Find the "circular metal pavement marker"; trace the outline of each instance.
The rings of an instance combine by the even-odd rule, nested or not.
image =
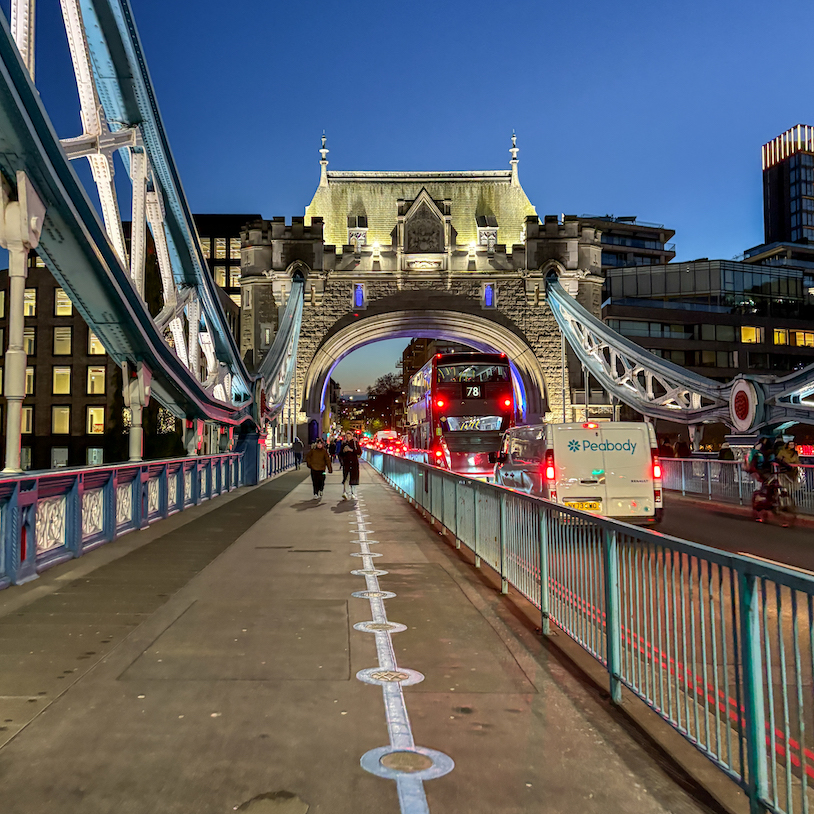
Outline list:
[[[396,597],[395,593],[387,591],[360,591],[352,593],[352,597],[356,598],[371,599],[388,599]]]
[[[367,621],[353,625],[354,629],[363,632],[387,632],[391,633],[402,632],[408,628],[404,625],[399,623],[389,622],[383,622]]]
[[[397,779],[406,775],[423,781],[437,778],[448,774],[454,767],[454,761],[444,753],[422,747],[414,747],[410,749],[401,749],[387,746],[373,749],[361,757],[360,764],[366,771],[383,778]]]
[[[367,569],[359,569],[349,572],[353,575],[360,576],[380,576],[389,574],[389,572],[385,570]]]
[[[375,558],[384,556],[383,554],[375,552],[367,552],[369,553],[361,552],[352,552],[349,556],[356,557],[370,557]]]
[[[425,679],[424,675],[417,671],[400,667],[394,670],[388,670],[380,667],[362,669],[356,674],[356,678],[361,681],[369,684],[378,685],[397,683],[403,686],[407,686],[419,683]]]

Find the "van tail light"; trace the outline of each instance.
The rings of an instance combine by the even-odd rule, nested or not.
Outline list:
[[[554,459],[554,451],[550,449],[546,451],[545,460],[545,477],[548,482],[552,482],[556,479],[556,475]]]
[[[658,455],[653,451],[652,458],[652,467],[654,483],[654,500],[655,508],[663,508],[662,482],[662,467]]]
[[[598,428],[598,424],[594,422],[587,422],[582,425],[583,429],[596,429]]]

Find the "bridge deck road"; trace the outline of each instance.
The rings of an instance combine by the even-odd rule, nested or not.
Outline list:
[[[303,472],[290,473],[256,489],[221,498],[188,523],[178,516],[177,527],[141,546],[111,561],[107,546],[77,561],[82,568],[49,571],[36,589],[26,586],[0,595],[0,724],[0,784],[3,814],[59,813],[64,814],[226,814],[230,811],[343,814],[431,811],[435,814],[547,812],[685,814],[707,810],[671,779],[652,754],[617,722],[600,699],[560,663],[496,593],[373,471],[363,466],[359,505],[342,501],[339,475],[329,475],[324,501],[315,503]],[[425,680],[402,689],[406,708],[415,745],[443,753],[454,761],[452,772],[423,783],[428,809],[398,795],[395,781],[366,772],[359,759],[390,742],[382,686],[358,681],[356,672],[379,665],[378,635],[353,627],[372,619],[371,601],[351,594],[366,590],[366,578],[349,573],[371,563],[360,558],[360,529],[370,538],[380,589],[396,595],[383,601],[388,620],[406,627],[389,635],[399,670],[420,671]]]
[[[734,553],[748,554],[809,571],[814,572],[814,530],[811,517],[801,517],[798,526],[784,529],[777,517],[771,517],[766,523],[758,523],[752,517],[749,508],[704,501],[700,499],[686,499],[667,493],[665,500],[665,513],[663,522],[654,529],[661,532]]]

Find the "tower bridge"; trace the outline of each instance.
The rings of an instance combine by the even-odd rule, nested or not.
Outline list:
[[[34,0],[12,0],[10,25],[0,13],[0,244],[9,250],[8,343],[4,355],[5,470],[0,481],[0,589],[0,640],[0,793],[5,811],[80,810],[299,812],[465,811],[480,814],[541,810],[698,813],[748,802],[751,813],[807,811],[814,802],[811,678],[814,577],[803,528],[784,564],[733,520],[711,519],[704,544],[643,530],[412,461],[372,452],[362,470],[359,502],[342,500],[337,476],[309,491],[288,447],[267,451],[259,433],[294,409],[296,427],[326,421],[326,385],[336,364],[355,349],[387,337],[436,337],[508,354],[521,421],[540,422],[577,414],[572,393],[584,375],[643,415],[686,423],[723,422],[742,433],[814,418],[814,366],[784,377],[746,376],[715,382],[646,352],[601,323],[601,217],[588,223],[537,214],[520,184],[517,140],[513,136],[508,170],[457,172],[354,172],[329,170],[327,140],[322,140],[319,186],[303,217],[248,222],[241,236],[241,329],[231,333],[190,214],[128,0],[60,0],[80,102],[82,133],[59,139],[34,84]],[[21,406],[26,394],[25,283],[30,251],[37,252],[123,373],[125,402],[132,412],[129,463],[27,474],[20,469]],[[187,458],[142,462],[141,412],[153,398],[186,423]],[[155,248],[163,297],[157,315],[144,302],[148,236]],[[132,210],[121,213],[111,171],[118,152],[132,184]],[[223,427],[221,455],[196,455],[203,422]],[[88,158],[100,213],[71,164]],[[682,535],[699,535],[698,507],[683,506]],[[608,713],[611,702],[637,712],[635,728]],[[689,463],[692,482],[713,484]]]

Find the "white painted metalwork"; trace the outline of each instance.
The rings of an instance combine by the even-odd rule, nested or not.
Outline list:
[[[132,483],[118,485],[116,492],[116,522],[117,526],[125,524],[132,520]]]
[[[59,497],[44,499],[40,500],[37,505],[36,533],[37,553],[42,552],[65,544],[66,499],[64,495]]]
[[[148,482],[148,513],[153,514],[159,512],[160,489],[160,485],[158,479],[153,479]]]
[[[82,533],[83,539],[103,530],[104,488],[98,488],[85,491],[82,497]]]

